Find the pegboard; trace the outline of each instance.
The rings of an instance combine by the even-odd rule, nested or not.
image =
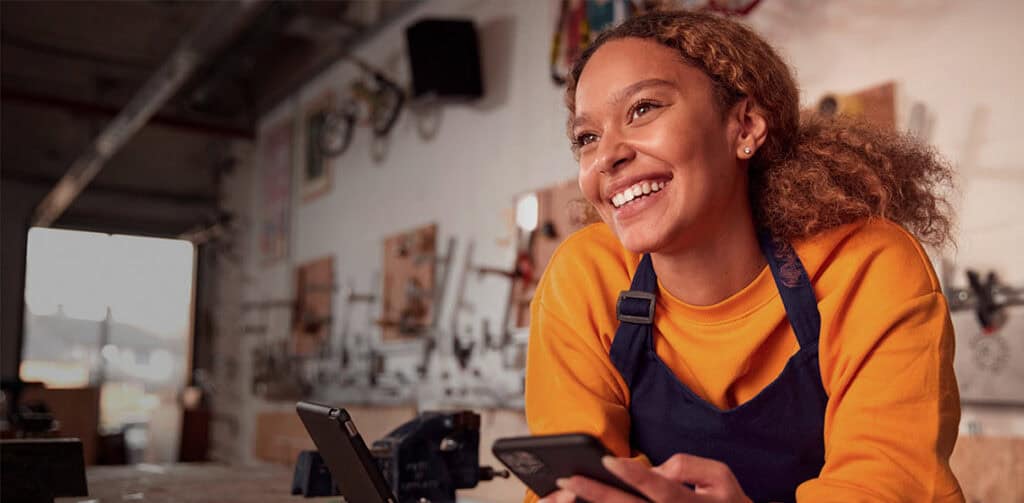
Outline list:
[[[572,179],[535,191],[537,220],[536,227],[532,232],[517,232],[517,249],[526,251],[528,255],[530,273],[520,277],[514,283],[510,301],[514,317],[514,328],[529,327],[529,304],[538,281],[554,252],[564,239],[586,224],[588,204],[585,200],[576,180]],[[520,199],[531,196],[525,193]],[[517,270],[523,268],[517,264]],[[520,215],[516,215],[518,223]]]
[[[384,342],[405,340],[421,337],[432,323],[435,309],[433,299],[435,284],[435,267],[437,260],[436,246],[437,224],[432,224],[385,238],[383,248],[382,300],[380,325],[382,338]]]
[[[328,256],[303,264],[295,269],[295,308],[292,327],[292,336],[293,352],[297,355],[310,355],[319,351],[328,339],[332,322],[332,299],[335,288],[334,275],[334,257]]]

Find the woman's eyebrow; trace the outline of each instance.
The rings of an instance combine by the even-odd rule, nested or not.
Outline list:
[[[614,105],[620,103],[640,91],[652,87],[671,87],[675,85],[672,82],[661,78],[652,78],[636,82],[625,87],[613,95],[608,103]]]
[[[607,102],[611,105],[615,105],[625,100],[631,96],[642,90],[653,87],[673,87],[674,83],[664,79],[654,78],[639,81],[629,85],[616,92]],[[586,113],[574,116],[570,125],[570,130],[574,129],[578,126],[591,121],[590,117]]]

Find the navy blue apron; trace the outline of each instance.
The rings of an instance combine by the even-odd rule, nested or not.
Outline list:
[[[786,250],[799,277],[788,286],[782,278],[782,261],[773,240],[765,234],[759,234],[760,245],[772,273],[800,347],[777,378],[752,399],[730,410],[721,410],[700,397],[681,382],[655,352],[652,331],[658,285],[650,256],[645,254],[638,266],[630,290],[621,293],[617,303],[617,315],[620,323],[610,350],[610,357],[630,388],[631,446],[657,466],[678,452],[719,460],[728,465],[748,497],[755,501],[794,501],[797,485],[818,475],[824,463],[824,413],[828,398],[822,384],[818,359],[820,317],[814,292],[807,274],[791,247]]]

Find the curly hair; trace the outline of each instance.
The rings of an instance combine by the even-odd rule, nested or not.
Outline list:
[[[847,117],[828,119],[800,113],[798,91],[789,67],[768,43],[741,23],[710,13],[683,11],[660,11],[634,17],[600,35],[579,57],[568,75],[565,101],[571,119],[575,112],[575,91],[580,75],[592,55],[606,42],[626,37],[653,40],[678,52],[685,63],[703,71],[712,81],[715,104],[723,115],[739,100],[749,96],[763,113],[769,134],[749,163],[750,197],[756,223],[779,240],[799,240],[862,218],[881,217],[900,223],[922,242],[939,248],[951,243],[952,212],[943,189],[952,186],[952,169],[934,150],[906,135]]]

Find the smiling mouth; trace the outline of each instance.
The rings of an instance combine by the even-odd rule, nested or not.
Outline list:
[[[610,201],[616,209],[621,208],[633,202],[644,198],[649,195],[657,192],[664,188],[667,182],[663,181],[643,181],[633,185],[614,195]]]

